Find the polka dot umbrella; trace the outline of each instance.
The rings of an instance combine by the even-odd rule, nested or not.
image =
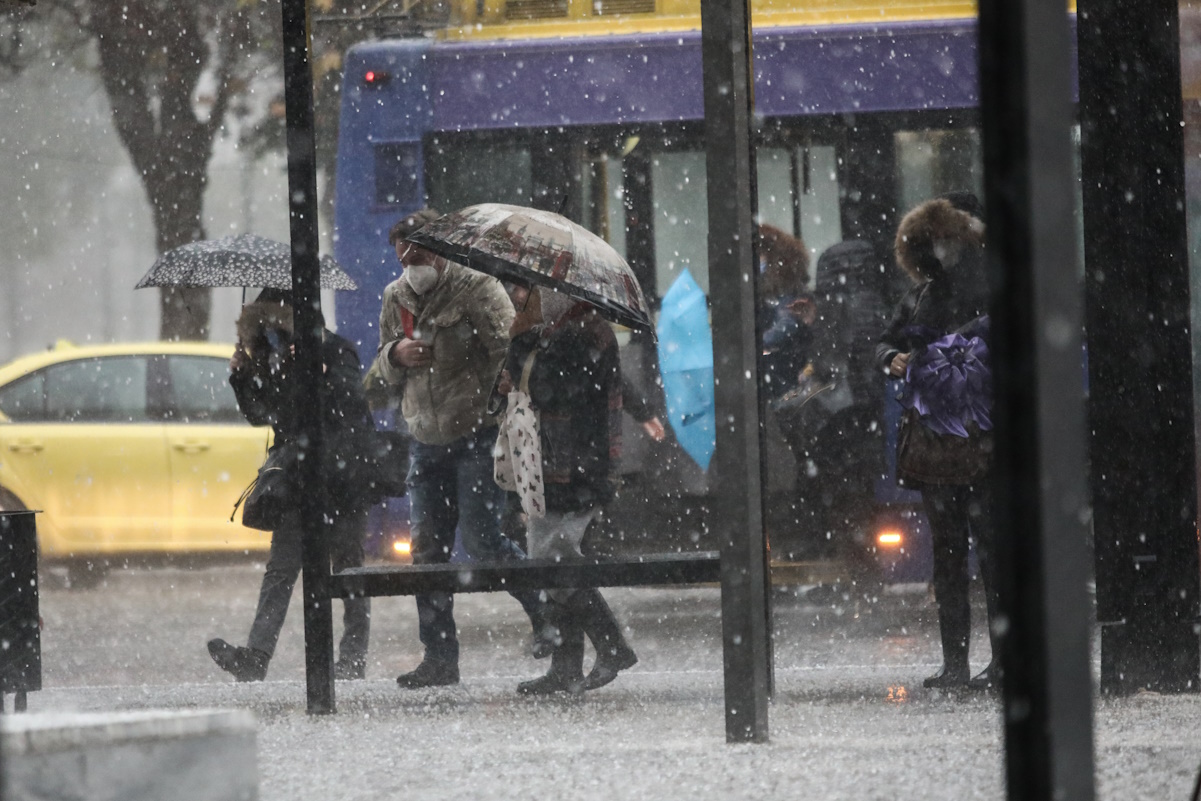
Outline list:
[[[561,215],[525,207],[489,203],[467,207],[438,218],[408,236],[407,240],[454,261],[503,280],[527,286],[536,284],[548,287],[590,304],[609,320],[639,330],[651,330],[647,303],[636,278],[625,260],[604,240]]]
[[[291,290],[291,250],[288,244],[249,234],[242,235],[193,242],[164,252],[134,288],[161,287],[259,287]],[[358,288],[356,282],[329,256],[321,256],[320,261],[320,286],[325,289],[354,290]]]

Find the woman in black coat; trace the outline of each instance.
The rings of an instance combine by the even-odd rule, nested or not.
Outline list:
[[[323,368],[323,413],[322,424],[327,504],[325,515],[333,570],[362,566],[367,503],[351,469],[361,460],[360,448],[366,435],[374,429],[361,380],[358,354],[350,342],[329,331],[324,331],[321,349]],[[294,351],[291,304],[288,293],[266,289],[255,302],[244,307],[237,324],[239,340],[231,365],[230,381],[243,414],[252,425],[272,425],[274,432],[273,453],[293,446],[299,434],[297,414],[300,399],[293,398]],[[207,646],[213,661],[240,681],[262,681],[274,651],[302,563],[302,533],[298,509],[292,509],[272,533],[271,546],[261,586],[256,613],[246,647],[232,645],[221,639],[212,639]],[[341,679],[364,678],[369,631],[370,600],[366,598],[344,599],[344,629],[334,676]]]
[[[618,343],[610,325],[591,306],[541,286],[530,293],[520,287],[509,292],[520,312],[500,388],[503,394],[522,384],[521,375],[528,372],[527,386],[531,406],[538,412],[541,463],[544,486],[544,509],[528,509],[527,537],[528,555],[534,559],[568,559],[582,557],[581,544],[589,524],[614,495],[618,482],[617,468],[621,445],[622,384]],[[575,693],[604,686],[638,661],[607,604],[598,589],[550,590],[547,614],[560,633],[547,675],[518,685],[521,694]],[[584,635],[591,641],[597,655],[589,674],[583,675]],[[518,331],[523,320],[538,323],[525,332]]]
[[[884,334],[878,339],[876,363],[894,377],[904,378],[912,355],[937,339],[970,324],[987,313],[988,283],[985,272],[983,211],[974,194],[956,191],[919,205],[903,218],[896,237],[896,259],[915,284],[901,300]],[[934,588],[938,606],[943,665],[939,672],[923,681],[925,687],[992,686],[997,668],[995,642],[992,662],[979,676],[971,679],[968,656],[971,628],[968,555],[970,542],[975,541],[985,584],[991,635],[995,609],[996,584],[991,557],[992,517],[989,477],[961,477],[936,483],[905,481],[922,491],[923,505],[932,530],[934,558]]]

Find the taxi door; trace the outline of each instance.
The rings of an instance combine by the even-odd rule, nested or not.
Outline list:
[[[147,399],[148,360],[144,355],[85,359],[49,366],[22,380],[31,397],[37,396],[39,408],[0,426],[0,458],[15,490],[29,508],[43,511],[39,523],[43,552],[49,556],[108,554],[131,551],[156,551],[168,546],[170,538],[170,499],[163,425],[149,413]]]
[[[228,361],[209,356],[171,354],[167,359],[169,394],[166,433],[170,466],[172,539],[180,551],[231,551],[264,550],[270,546],[270,534],[241,526],[239,512],[231,522],[234,504],[255,477],[267,451],[270,429],[248,425],[241,414],[228,381]]]

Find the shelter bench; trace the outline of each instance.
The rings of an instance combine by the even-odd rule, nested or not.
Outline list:
[[[720,557],[717,551],[653,554],[619,558],[587,558],[574,560],[526,559],[508,561],[361,567],[346,570],[330,575],[330,598],[394,596],[442,591],[451,593],[523,590],[713,583],[720,580]]]
[[[770,655],[752,651],[751,627],[766,625],[766,620],[745,619],[737,612],[750,588],[747,571],[736,569],[717,551],[648,554],[624,557],[587,557],[573,560],[533,559],[424,565],[389,565],[354,568],[321,576],[318,597],[324,599],[325,625],[310,624],[307,613],[305,630],[306,670],[310,713],[335,711],[333,671],[334,645],[328,602],[334,598],[394,596],[433,592],[488,592],[537,589],[574,589],[603,587],[720,584],[722,599],[723,658],[722,666],[728,741],[744,741],[758,735],[757,721],[765,720],[766,712],[755,704],[765,704],[769,689],[755,677],[753,658],[767,665],[766,682],[770,685]]]

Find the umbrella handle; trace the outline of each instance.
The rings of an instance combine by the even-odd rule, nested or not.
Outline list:
[[[489,394],[485,409],[488,415],[494,417],[499,415],[504,412],[507,406],[507,397],[499,391],[502,376],[505,368],[503,362],[501,367],[498,371]]]

